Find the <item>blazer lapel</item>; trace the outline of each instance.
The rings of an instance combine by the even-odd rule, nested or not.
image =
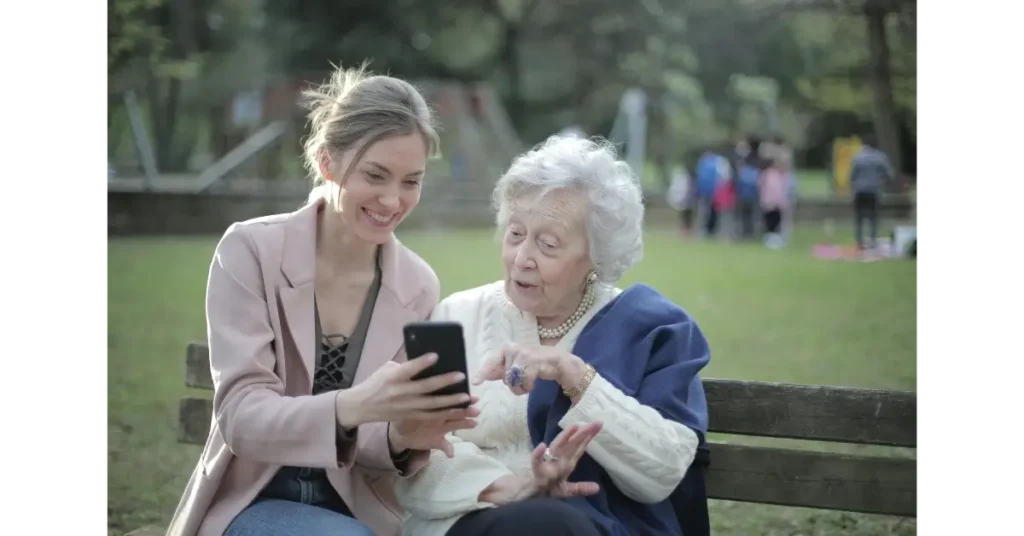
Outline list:
[[[291,287],[284,286],[280,288],[280,300],[283,319],[294,342],[304,366],[308,385],[312,385],[317,347],[314,320],[315,259],[316,243],[316,217],[322,202],[314,202],[303,207],[294,213],[287,223],[282,251],[282,260],[281,269]]]
[[[311,282],[297,287],[281,287],[280,292],[281,306],[285,323],[298,351],[304,366],[307,381],[312,382],[314,372],[316,351],[314,309],[314,284]]]

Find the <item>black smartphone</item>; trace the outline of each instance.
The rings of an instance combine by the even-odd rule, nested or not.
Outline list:
[[[433,321],[407,323],[403,330],[406,352],[409,359],[413,359],[428,353],[435,353],[439,356],[436,363],[413,378],[415,380],[452,372],[461,372],[467,377],[462,381],[448,386],[431,393],[437,395],[446,395],[470,392],[462,325],[456,322]],[[469,402],[452,407],[469,407]]]

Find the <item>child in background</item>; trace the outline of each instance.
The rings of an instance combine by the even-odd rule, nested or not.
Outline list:
[[[719,161],[718,172],[719,179],[714,191],[712,202],[714,211],[719,215],[721,234],[721,238],[725,240],[732,240],[734,236],[736,200],[736,185],[732,175],[732,168],[729,161],[724,157]]]
[[[692,230],[695,199],[694,190],[691,184],[691,178],[684,168],[680,168],[675,171],[673,180],[666,195],[666,200],[670,207],[680,213],[681,219],[681,235],[685,238],[689,236]]]
[[[758,186],[760,199],[760,204],[764,218],[765,231],[764,242],[766,246],[772,249],[781,249],[785,244],[785,239],[781,233],[782,220],[783,216],[788,209],[789,194],[788,189],[789,180],[783,163],[777,159],[773,159],[770,166],[761,173]]]
[[[719,164],[723,158],[708,146],[703,152],[696,166],[693,185],[695,192],[697,215],[697,224],[700,228],[699,235],[708,236],[714,235],[718,227],[718,214],[714,207],[713,199],[719,180]]]
[[[787,144],[785,138],[780,134],[776,134],[769,140],[763,141],[759,148],[759,154],[764,161],[769,163],[785,175],[786,181],[785,189],[786,193],[786,202],[781,209],[779,229],[777,230],[778,240],[773,238],[773,242],[785,243],[790,238],[795,220],[794,213],[797,202],[797,186],[793,165],[794,155],[792,147]]]
[[[737,202],[736,211],[740,236],[745,239],[752,239],[755,235],[755,217],[761,213],[758,207],[759,200],[758,191],[758,182],[761,171],[758,157],[750,156],[746,161],[742,162],[738,170],[735,183]]]

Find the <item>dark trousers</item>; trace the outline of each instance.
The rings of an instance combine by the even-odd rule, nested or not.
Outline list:
[[[447,532],[445,536],[555,536],[606,536],[602,528],[581,511],[558,499],[544,498],[534,498],[498,507],[478,510],[464,516]]]
[[[765,229],[766,233],[778,233],[779,231],[781,220],[781,212],[778,208],[773,210],[765,211],[764,216]]]
[[[754,236],[755,232],[755,216],[757,205],[755,200],[744,200],[740,199],[737,204],[737,210],[739,217],[739,235],[744,238],[750,238]]]
[[[710,206],[706,214],[706,219],[704,223],[704,231],[709,236],[714,235],[717,229],[719,216],[718,211],[714,206]]]
[[[874,192],[857,192],[854,196],[854,202],[855,236],[858,247],[864,248],[865,244],[863,234],[863,224],[866,219],[869,226],[870,245],[877,244],[878,221],[879,219],[878,210],[879,203],[878,194]]]
[[[710,536],[710,525],[706,491],[706,476],[710,462],[710,454],[706,445],[698,448],[695,458],[680,485],[670,496],[670,500],[684,536]]]
[[[693,207],[688,206],[680,211],[682,228],[685,231],[689,231],[693,228],[694,211],[695,211]]]

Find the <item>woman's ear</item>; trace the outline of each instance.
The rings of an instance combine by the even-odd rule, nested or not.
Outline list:
[[[331,168],[332,162],[330,156],[326,150],[322,149],[319,155],[319,167],[321,175],[325,180],[333,182],[334,177]]]

